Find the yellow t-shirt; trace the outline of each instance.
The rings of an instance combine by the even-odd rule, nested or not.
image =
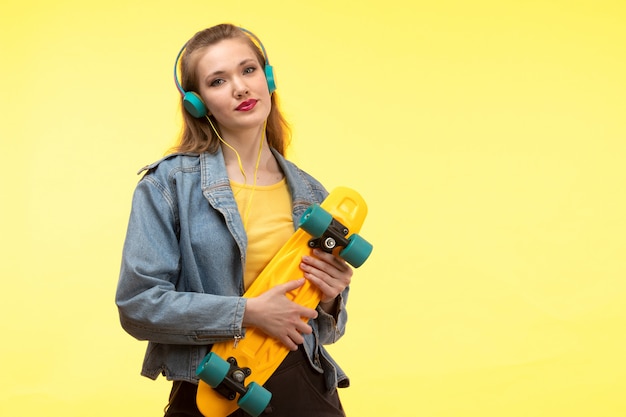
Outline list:
[[[284,177],[280,182],[267,186],[253,186],[230,182],[247,235],[248,242],[244,275],[244,284],[246,291],[252,283],[264,268],[294,232],[291,197]]]

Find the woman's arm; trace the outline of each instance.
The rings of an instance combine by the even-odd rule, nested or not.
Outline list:
[[[320,314],[317,319],[320,342],[324,344],[334,343],[344,334],[347,321],[346,303],[349,291],[349,287],[353,273],[352,268],[340,258],[317,249],[313,251],[313,256],[306,256],[302,258],[301,268],[304,272],[304,277],[310,281],[320,289],[324,295],[318,307]]]
[[[236,296],[223,296],[202,293],[202,288],[185,289],[181,282],[181,252],[178,238],[175,199],[163,186],[150,176],[146,176],[139,183],[133,196],[133,203],[122,258],[122,262],[116,296],[122,327],[134,337],[159,343],[176,344],[207,344],[222,340],[243,336],[244,331],[242,323],[247,300]],[[232,271],[225,270],[222,277],[215,277],[216,280],[232,280]]]

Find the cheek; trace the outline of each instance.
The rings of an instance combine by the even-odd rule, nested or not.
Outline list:
[[[223,96],[223,94],[212,92],[209,94],[205,93],[201,94],[202,99],[210,113],[220,113],[223,109],[227,102]]]
[[[269,98],[269,89],[265,75],[260,69],[258,75],[254,77],[254,89],[257,93],[258,94],[265,96],[266,94]]]
[[[263,83],[258,86],[260,87],[256,90],[259,91],[259,95],[263,103],[266,104],[268,115],[272,105],[271,102],[271,95],[270,95],[266,80],[263,77]]]

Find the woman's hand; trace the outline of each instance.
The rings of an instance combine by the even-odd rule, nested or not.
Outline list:
[[[285,294],[302,286],[305,281],[301,279],[282,284],[272,288],[259,296],[247,300],[243,321],[245,327],[257,327],[269,336],[276,338],[292,351],[298,350],[298,345],[304,342],[303,334],[312,334],[312,329],[303,319],[317,319],[317,311],[302,306],[290,300]],[[315,285],[323,294],[320,305],[328,312],[334,309],[335,299],[350,284],[353,273],[352,268],[342,259],[318,249],[314,249],[313,256],[304,256],[300,265],[306,279]]]
[[[251,326],[261,329],[264,333],[281,341],[285,346],[294,351],[298,349],[298,345],[304,342],[303,334],[312,334],[312,328],[301,319],[314,319],[318,315],[316,310],[304,307],[292,301],[286,297],[286,293],[301,287],[305,282],[304,278],[275,286],[259,296],[247,300],[243,321],[245,327]]]
[[[353,273],[352,268],[342,259],[319,249],[315,249],[312,256],[303,256],[300,267],[304,273],[304,277],[311,282],[324,293],[321,301],[321,305],[333,303],[337,296],[350,284]]]

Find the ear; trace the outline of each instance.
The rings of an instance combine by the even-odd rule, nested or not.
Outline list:
[[[207,113],[207,109],[200,96],[196,93],[191,91],[185,93],[183,97],[183,104],[185,108],[193,117],[198,118],[204,117]]]

